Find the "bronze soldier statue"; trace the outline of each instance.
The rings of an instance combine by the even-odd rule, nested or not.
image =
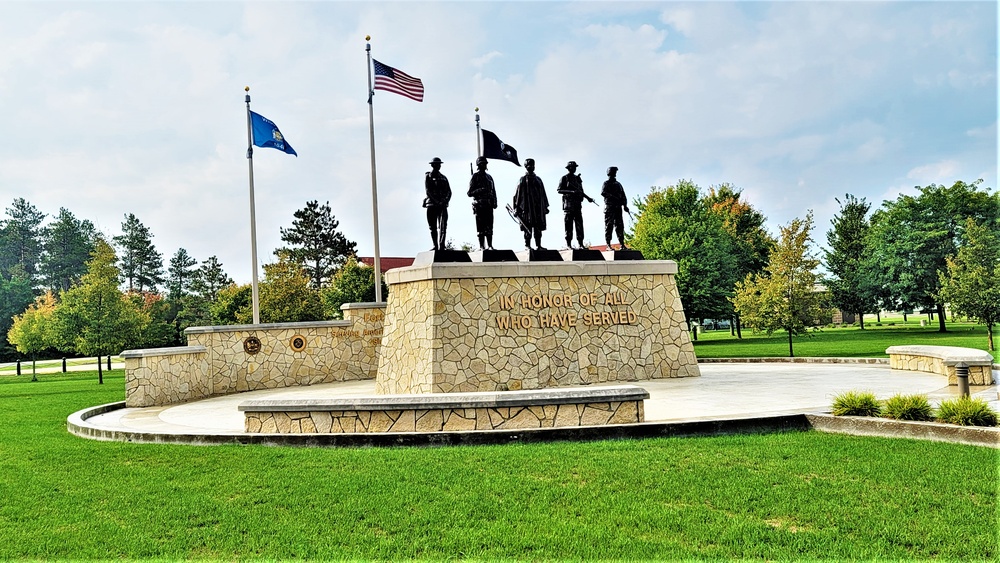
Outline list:
[[[433,169],[425,175],[425,188],[426,196],[422,204],[427,210],[427,219],[433,243],[433,250],[443,250],[445,246],[448,215],[447,209],[452,194],[449,183],[446,177],[440,173],[440,168],[443,162],[440,158],[436,157],[429,163]]]
[[[493,179],[486,171],[488,162],[486,157],[478,157],[476,161],[477,172],[472,175],[469,185],[468,196],[473,197],[473,212],[475,216],[478,239],[480,250],[494,250],[492,242],[494,219],[494,210],[497,206],[497,199]]]
[[[611,236],[613,228],[617,235],[621,250],[625,250],[624,235],[624,227],[622,209],[629,214],[626,196],[623,187],[616,179],[617,167],[612,166],[607,169],[608,180],[604,182],[601,194],[605,202],[605,238],[609,251],[611,247]]]
[[[520,180],[515,192],[513,202],[514,214],[521,226],[526,248],[530,250],[533,236],[537,250],[545,250],[541,245],[542,232],[546,229],[546,217],[549,207],[542,180],[534,173],[535,165],[534,159],[526,159],[524,164],[526,173]]]
[[[563,203],[565,234],[566,246],[572,248],[572,243],[574,224],[576,229],[576,236],[579,248],[584,248],[584,233],[582,215],[582,201],[586,199],[593,203],[596,203],[593,198],[584,193],[581,176],[574,173],[578,167],[576,161],[569,161],[566,168],[569,172],[561,178],[557,192],[563,196]]]

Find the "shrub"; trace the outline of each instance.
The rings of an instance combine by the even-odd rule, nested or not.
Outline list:
[[[933,410],[926,396],[922,395],[895,395],[886,401],[882,409],[882,416],[887,418],[899,420],[922,421],[929,421],[933,419]]]
[[[984,400],[963,396],[956,399],[949,399],[941,402],[937,411],[938,421],[965,426],[997,426],[997,413],[990,409]]]
[[[873,393],[867,392],[848,391],[834,397],[832,409],[832,414],[836,416],[879,416],[880,412],[880,406],[879,402]]]

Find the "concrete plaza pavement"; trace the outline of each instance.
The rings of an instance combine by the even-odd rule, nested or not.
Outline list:
[[[889,369],[888,365],[841,363],[704,363],[700,366],[702,377],[664,379],[634,382],[617,382],[637,385],[649,390],[650,398],[645,401],[646,422],[672,422],[729,419],[785,414],[828,412],[835,395],[849,390],[870,391],[882,399],[898,394],[926,394],[932,403],[959,395],[957,386],[948,386],[945,377],[937,374]],[[244,434],[244,415],[237,408],[242,402],[253,399],[312,399],[341,398],[374,394],[374,381],[366,380],[247,392],[164,407],[124,408],[87,418],[86,425],[99,430],[180,436],[238,436]],[[986,400],[995,411],[1000,411],[996,385],[986,387],[972,387],[972,395]]]

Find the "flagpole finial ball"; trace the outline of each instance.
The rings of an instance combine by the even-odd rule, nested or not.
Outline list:
[[[246,92],[249,92],[250,88],[249,86],[246,86],[245,89]]]
[[[477,106],[475,109],[476,113],[477,111],[478,113],[479,109]]]
[[[366,35],[365,39],[366,41],[370,41],[371,37],[370,35]]]

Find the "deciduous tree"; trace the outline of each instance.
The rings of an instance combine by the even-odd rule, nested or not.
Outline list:
[[[103,384],[103,373],[99,356],[119,353],[124,349],[137,345],[140,341],[143,330],[148,321],[134,302],[126,297],[119,288],[119,270],[116,265],[117,259],[112,246],[99,237],[86,272],[78,285],[63,293],[54,315],[55,339],[63,350],[76,352],[83,355],[98,355],[99,382]]]
[[[731,318],[732,306],[728,299],[733,292],[737,262],[733,247],[733,239],[725,229],[723,216],[712,211],[693,182],[683,180],[665,189],[654,188],[636,207],[639,213],[630,242],[633,247],[641,251],[647,259],[670,259],[678,263],[677,286],[689,323],[707,318]]]
[[[963,234],[963,243],[954,257],[947,257],[947,272],[939,272],[941,288],[940,298],[949,304],[954,312],[971,317],[986,325],[989,351],[995,350],[993,334],[994,328],[1000,321],[1000,234],[997,223],[982,225],[969,217],[966,222]]]
[[[37,353],[53,347],[54,342],[53,335],[54,326],[53,319],[56,306],[56,300],[50,290],[36,299],[23,313],[14,317],[12,326],[7,334],[8,341],[15,346],[18,351],[29,356],[32,361],[32,381],[37,381],[36,370]]]
[[[788,333],[789,356],[794,357],[792,336],[806,333],[807,328],[815,325],[829,313],[824,310],[822,294],[817,291],[817,277],[816,270],[820,262],[810,254],[811,232],[813,221],[811,211],[804,220],[796,219],[781,228],[780,237],[763,273],[750,275],[738,284],[732,302],[748,327],[771,334],[777,330],[784,330]]]
[[[998,194],[979,190],[981,181],[970,183],[958,181],[951,186],[930,185],[918,188],[919,196],[902,195],[894,201],[885,202],[882,208],[873,214],[869,249],[872,261],[876,264],[883,283],[891,289],[891,294],[897,308],[909,309],[918,306],[937,311],[940,332],[946,332],[944,303],[940,298],[940,277],[938,272],[947,270],[947,257],[955,255],[959,246],[966,219],[971,218],[981,224],[992,224],[1000,214],[1000,198]]]
[[[260,309],[261,321],[269,323],[323,320],[323,306],[318,292],[310,287],[310,280],[302,266],[288,255],[279,254],[279,262],[264,265],[265,276],[260,286]]]
[[[343,318],[341,307],[345,303],[368,302],[376,301],[374,268],[368,267],[358,263],[354,256],[350,256],[345,264],[339,269],[328,287],[320,290],[326,318],[339,319]],[[383,283],[383,294],[388,294],[388,287]]]

